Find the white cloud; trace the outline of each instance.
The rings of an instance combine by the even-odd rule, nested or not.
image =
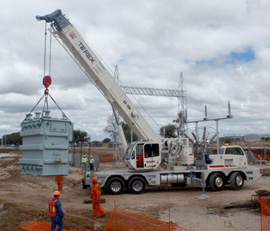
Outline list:
[[[268,133],[269,128],[269,94],[270,28],[269,14],[270,10],[270,3],[266,1],[238,0],[217,1],[173,0],[168,2],[149,0],[128,1],[120,0],[112,1],[106,0],[101,2],[96,0],[84,1],[52,1],[30,0],[22,1],[11,0],[1,3],[0,12],[2,34],[0,38],[0,119],[0,136],[7,132],[18,131],[20,123],[39,99],[44,89],[42,85],[44,58],[44,22],[37,22],[34,16],[48,14],[59,8],[99,54],[113,72],[114,66],[118,65],[121,81],[128,86],[132,86],[177,89],[180,71],[184,72],[184,83],[187,90],[188,114],[190,120],[204,118],[204,105],[208,106],[208,117],[218,117],[227,115],[227,101],[231,101],[232,113],[235,119],[220,122],[220,134]],[[112,113],[110,106],[100,93],[86,77],[53,37],[51,66],[52,84],[49,91],[56,101],[74,123],[76,128],[88,131],[95,140],[107,137],[103,130],[106,125],[106,118]],[[145,107],[160,126],[170,123],[177,116],[177,99],[141,96],[137,99]],[[232,52],[243,52],[249,47],[255,54],[255,60],[248,62],[225,63],[226,59]],[[142,112],[152,127],[158,132],[158,128],[146,114]],[[214,60],[214,64],[208,65]],[[53,104],[49,104],[54,109]]]

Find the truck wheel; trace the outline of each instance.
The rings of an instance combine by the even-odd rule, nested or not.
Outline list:
[[[224,185],[224,180],[221,174],[219,173],[215,173],[211,175],[209,179],[209,185],[211,189],[215,191],[219,191],[219,190],[223,189]]]
[[[238,190],[242,188],[244,184],[244,180],[242,176],[239,172],[233,172],[230,177],[230,184],[232,189]]]
[[[123,180],[121,178],[117,177],[114,177],[112,178],[108,181],[107,186],[109,193],[114,194],[120,194],[122,193],[124,189],[124,185],[125,185]]]
[[[144,192],[145,191],[145,187],[146,185],[144,180],[140,177],[135,177],[133,178],[129,181],[128,188],[131,193],[135,194],[139,194]]]

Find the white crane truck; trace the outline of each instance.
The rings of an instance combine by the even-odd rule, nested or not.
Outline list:
[[[98,178],[98,182],[102,188],[107,188],[110,193],[115,194],[120,194],[126,189],[135,194],[144,192],[146,186],[157,186],[164,185],[175,186],[192,185],[198,187],[204,187],[209,186],[214,190],[221,190],[225,185],[229,185],[234,189],[239,189],[243,187],[245,181],[251,181],[256,180],[261,176],[260,169],[248,165],[248,161],[245,153],[240,146],[223,146],[218,155],[208,155],[204,153],[195,157],[192,151],[192,145],[188,138],[170,138],[162,140],[156,134],[130,100],[105,67],[105,66],[89,46],[76,29],[62,13],[60,9],[54,12],[44,16],[36,16],[37,20],[44,20],[51,25],[50,31],[83,70],[89,78],[101,92],[104,96],[119,113],[125,121],[138,137],[140,141],[131,143],[127,149],[124,136],[120,127],[120,137],[126,151],[125,159],[128,163],[128,170],[106,171],[94,172]],[[90,186],[92,173],[87,171],[83,179],[83,187]],[[163,168],[162,160],[166,160],[174,165]]]

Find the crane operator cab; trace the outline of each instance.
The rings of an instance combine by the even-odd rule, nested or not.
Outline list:
[[[159,143],[149,142],[134,142],[132,143],[131,143],[126,152],[125,160],[128,162],[129,168],[130,169],[136,170],[145,169],[156,169],[159,165],[161,161],[161,146]]]

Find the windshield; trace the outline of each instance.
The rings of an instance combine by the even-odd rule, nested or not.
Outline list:
[[[225,148],[220,148],[219,154],[220,153],[221,154],[225,154]]]
[[[125,159],[128,160],[130,159],[131,153],[133,149],[134,145],[135,147],[136,142],[132,143],[131,143],[128,148],[126,152]]]

